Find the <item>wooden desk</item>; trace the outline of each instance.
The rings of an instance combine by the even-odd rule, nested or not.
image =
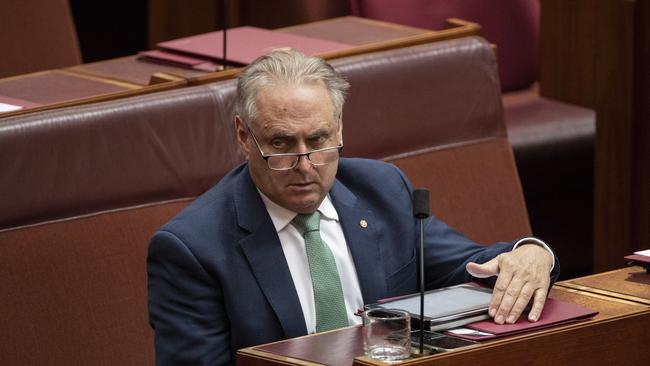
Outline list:
[[[66,70],[77,74],[93,76],[105,79],[112,80],[122,81],[141,86],[151,85],[151,76],[160,73],[176,76],[183,79],[190,80],[198,76],[207,74],[206,72],[138,60],[138,56],[134,55],[103,61],[79,65],[67,68]]]
[[[73,73],[62,69],[46,71],[0,79],[0,96],[21,100],[30,104],[24,109],[1,113],[0,118],[21,114],[109,100],[171,89],[186,85],[186,80],[173,80],[162,84],[143,86],[122,81],[109,79],[88,75]]]
[[[557,286],[576,289],[623,299],[640,303],[650,305],[650,275],[641,267],[634,266],[616,270],[592,275],[575,279],[558,282]]]
[[[550,293],[553,298],[578,304],[599,311],[598,315],[590,320],[553,327],[521,335],[517,335],[494,340],[454,351],[421,358],[413,358],[400,363],[404,365],[469,365],[473,364],[490,365],[521,365],[525,364],[548,365],[561,365],[577,363],[592,365],[633,365],[650,364],[650,355],[647,351],[647,340],[650,335],[650,307],[638,303],[563,287],[556,287]],[[322,364],[339,365],[386,365],[363,357],[360,327],[350,327],[340,330],[298,338],[240,350],[237,356],[238,365],[318,365]]]
[[[80,65],[59,70],[54,70],[2,79],[0,79],[0,96],[23,100],[39,106],[0,114],[0,118],[24,113],[126,97],[186,86],[210,83],[234,77],[240,70],[236,68],[211,73],[137,60],[137,56],[129,56],[110,60]],[[355,46],[342,51],[330,52],[318,55],[323,58],[330,59],[414,45],[448,39],[476,35],[481,30],[478,24],[457,19],[449,19],[449,28],[435,31],[410,27],[379,21],[348,16],[279,29],[274,31],[334,40]]]
[[[481,28],[478,24],[457,19],[449,19],[449,28],[435,31],[411,27],[351,16],[346,16],[278,29],[274,31],[315,38],[331,40],[356,46],[346,50],[318,55],[326,59],[336,58],[394,48],[403,47],[446,39],[468,36],[477,34]],[[112,60],[104,61],[71,67],[65,70],[88,75],[125,81],[141,85],[148,85],[152,74],[163,73],[186,79],[189,85],[194,85],[217,81],[233,77],[238,71],[237,69],[215,72],[205,72],[177,67],[164,65],[138,60],[136,55]]]

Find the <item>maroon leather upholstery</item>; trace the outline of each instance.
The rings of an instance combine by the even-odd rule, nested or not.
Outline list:
[[[0,157],[3,174],[0,174],[0,187],[11,193],[3,196],[3,210],[0,210],[0,229],[101,211],[199,195],[243,159],[239,154],[234,139],[232,96],[235,90],[234,80],[207,86],[195,87],[74,108],[70,108],[4,119],[0,123]]]
[[[3,208],[0,212],[0,310],[3,315],[0,321],[0,358],[3,364],[110,365],[138,365],[153,364],[153,333],[148,324],[145,262],[148,240],[153,233],[195,197],[211,186],[242,159],[234,142],[232,99],[235,82],[229,81],[212,85],[184,89],[86,106],[32,114],[1,120],[0,130],[0,195],[3,199]]]
[[[103,212],[92,215],[0,232],[0,310],[2,314],[0,321],[0,356],[3,365],[150,365],[154,364],[153,333],[148,324],[146,293],[146,257],[148,240],[154,231],[185,206],[187,200],[150,206]]]
[[[572,263],[576,265],[563,266],[563,276],[573,277],[591,273],[589,261],[580,260],[579,256],[592,251],[593,144],[595,135],[595,114],[592,110],[539,97],[535,81],[538,75],[540,6],[538,0],[501,0],[497,1],[469,0],[348,0],[354,15],[384,20],[402,24],[434,29],[442,28],[447,18],[454,17],[477,22],[483,27],[481,34],[497,47],[504,111],[509,140],[513,148],[529,210],[531,223],[535,234],[546,239],[560,248],[580,248],[569,252],[559,249],[564,263]]]
[[[75,65],[81,63],[81,55],[68,0],[3,0],[0,15],[0,22],[2,29],[0,33],[0,45],[2,45],[2,54],[0,64],[0,77],[4,77],[38,71]]]
[[[0,223],[0,358],[3,364],[110,365],[153,364],[152,332],[147,324],[145,259],[148,238],[157,228],[242,160],[234,141],[233,116],[234,80],[73,108],[29,114],[0,121],[0,195],[3,199]],[[495,60],[488,43],[479,38],[468,38],[337,60],[333,64],[352,81],[351,95],[344,112],[345,154],[386,158],[403,168],[416,185],[430,188],[432,212],[480,242],[511,239],[531,233],[511,151],[505,135]]]
[[[502,91],[523,89],[531,85],[538,77],[539,20],[540,8],[538,0],[502,0],[496,1],[474,0],[402,0],[398,2],[390,0],[349,0],[351,11],[353,15],[431,29],[443,29],[447,18],[459,18],[480,24],[482,28],[481,35],[498,47],[498,62]]]
[[[527,214],[510,146],[507,140],[502,111],[496,61],[489,45],[481,38],[471,37],[455,40],[336,60],[331,63],[348,78],[351,84],[350,96],[343,113],[344,135],[344,155],[382,158],[393,162],[405,170],[414,185],[431,189],[431,212],[477,241],[486,243],[502,240],[512,240],[530,234]]]

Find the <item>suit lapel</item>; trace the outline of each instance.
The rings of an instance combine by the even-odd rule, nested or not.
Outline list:
[[[251,180],[247,168],[241,173],[244,175],[242,184],[237,187],[236,213],[239,225],[251,234],[240,240],[240,246],[261,289],[280,322],[284,333],[287,338],[299,336],[307,334],[306,326],[299,299],[294,286],[286,286],[293,281],[277,233],[261,199],[254,185]]]
[[[379,299],[386,297],[387,292],[384,268],[382,264],[380,246],[382,230],[374,213],[360,206],[355,195],[341,183],[337,179],[330,192],[330,197],[337,211],[347,244],[353,258],[364,302],[366,304],[375,302]]]

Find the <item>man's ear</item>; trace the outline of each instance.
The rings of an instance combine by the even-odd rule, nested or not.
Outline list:
[[[248,141],[250,137],[250,134],[247,127],[238,115],[236,115],[235,120],[236,136],[239,147],[246,160],[248,160],[250,152],[249,145]]]

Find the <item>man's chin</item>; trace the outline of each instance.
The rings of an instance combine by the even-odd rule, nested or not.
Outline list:
[[[321,203],[323,199],[305,199],[307,200],[302,200],[289,203],[291,207],[289,208],[293,211],[302,214],[308,214],[312,213],[317,210]]]

